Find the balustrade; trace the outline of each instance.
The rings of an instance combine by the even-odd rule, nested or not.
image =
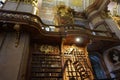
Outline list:
[[[112,37],[116,35],[114,33],[109,31],[93,30],[90,29],[85,27],[81,27],[81,25],[72,24],[62,25],[57,26],[53,25],[50,25],[43,23],[41,19],[39,19],[41,18],[37,16],[29,13],[21,12],[9,11],[5,10],[1,10],[0,13],[0,22],[11,23],[19,24],[22,25],[22,24],[35,29],[41,33],[45,34],[43,35],[55,36],[62,35],[60,36],[65,36],[67,34],[78,34],[82,35],[81,34],[92,37],[96,38],[103,37],[99,39],[113,39]],[[104,36],[102,35],[96,34],[99,33],[105,34]],[[95,35],[91,33],[94,33],[92,32],[96,33]],[[114,39],[116,39],[115,36]],[[109,33],[109,37],[108,35]]]

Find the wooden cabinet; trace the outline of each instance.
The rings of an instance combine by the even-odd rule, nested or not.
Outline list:
[[[60,54],[48,54],[47,52],[47,54],[39,52],[36,52],[32,53],[32,67],[31,76],[32,74],[31,78],[32,76],[31,80],[44,80],[42,79],[47,80],[62,80],[62,71],[61,62],[61,58]]]

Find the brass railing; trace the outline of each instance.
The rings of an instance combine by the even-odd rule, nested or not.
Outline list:
[[[0,10],[0,22],[13,23],[23,25],[27,25],[27,27],[30,27],[35,29],[41,33],[41,34],[49,36],[65,36],[70,34],[85,35],[91,38],[96,38],[106,40],[118,40],[115,36],[114,38],[112,37],[116,35],[115,34],[109,31],[108,31],[92,30],[83,26],[74,24],[61,25],[61,26],[50,25],[43,23],[41,19],[39,19],[41,18],[37,16],[29,13],[21,12],[14,11]],[[103,34],[105,35],[100,35]],[[96,34],[93,34],[94,33]]]

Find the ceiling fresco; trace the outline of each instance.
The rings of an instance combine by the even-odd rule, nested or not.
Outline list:
[[[59,5],[64,5],[73,9],[74,9],[74,10],[79,12],[80,10],[80,12],[85,11],[83,10],[93,2],[95,1],[93,0],[39,0],[39,2],[37,3],[42,4],[40,7],[40,14],[39,15],[43,21],[44,22],[47,24],[54,24],[54,15],[56,15],[55,8],[56,7]]]

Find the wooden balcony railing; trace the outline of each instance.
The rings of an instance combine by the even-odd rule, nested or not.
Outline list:
[[[21,25],[25,25],[29,28],[27,29],[31,28],[35,29],[41,34],[49,36],[65,36],[70,34],[79,35],[83,35],[96,39],[94,38],[105,40],[114,40],[119,41],[117,37],[113,37],[116,35],[115,34],[109,31],[93,30],[92,30],[88,28],[80,26],[82,25],[70,24],[57,26],[53,25],[50,25],[43,23],[41,19],[39,19],[41,18],[37,16],[29,13],[22,12],[10,11],[4,10],[0,10],[0,22],[3,23],[1,22],[8,23],[12,23]],[[24,28],[23,26],[22,28]],[[93,34],[94,33],[96,34]]]

